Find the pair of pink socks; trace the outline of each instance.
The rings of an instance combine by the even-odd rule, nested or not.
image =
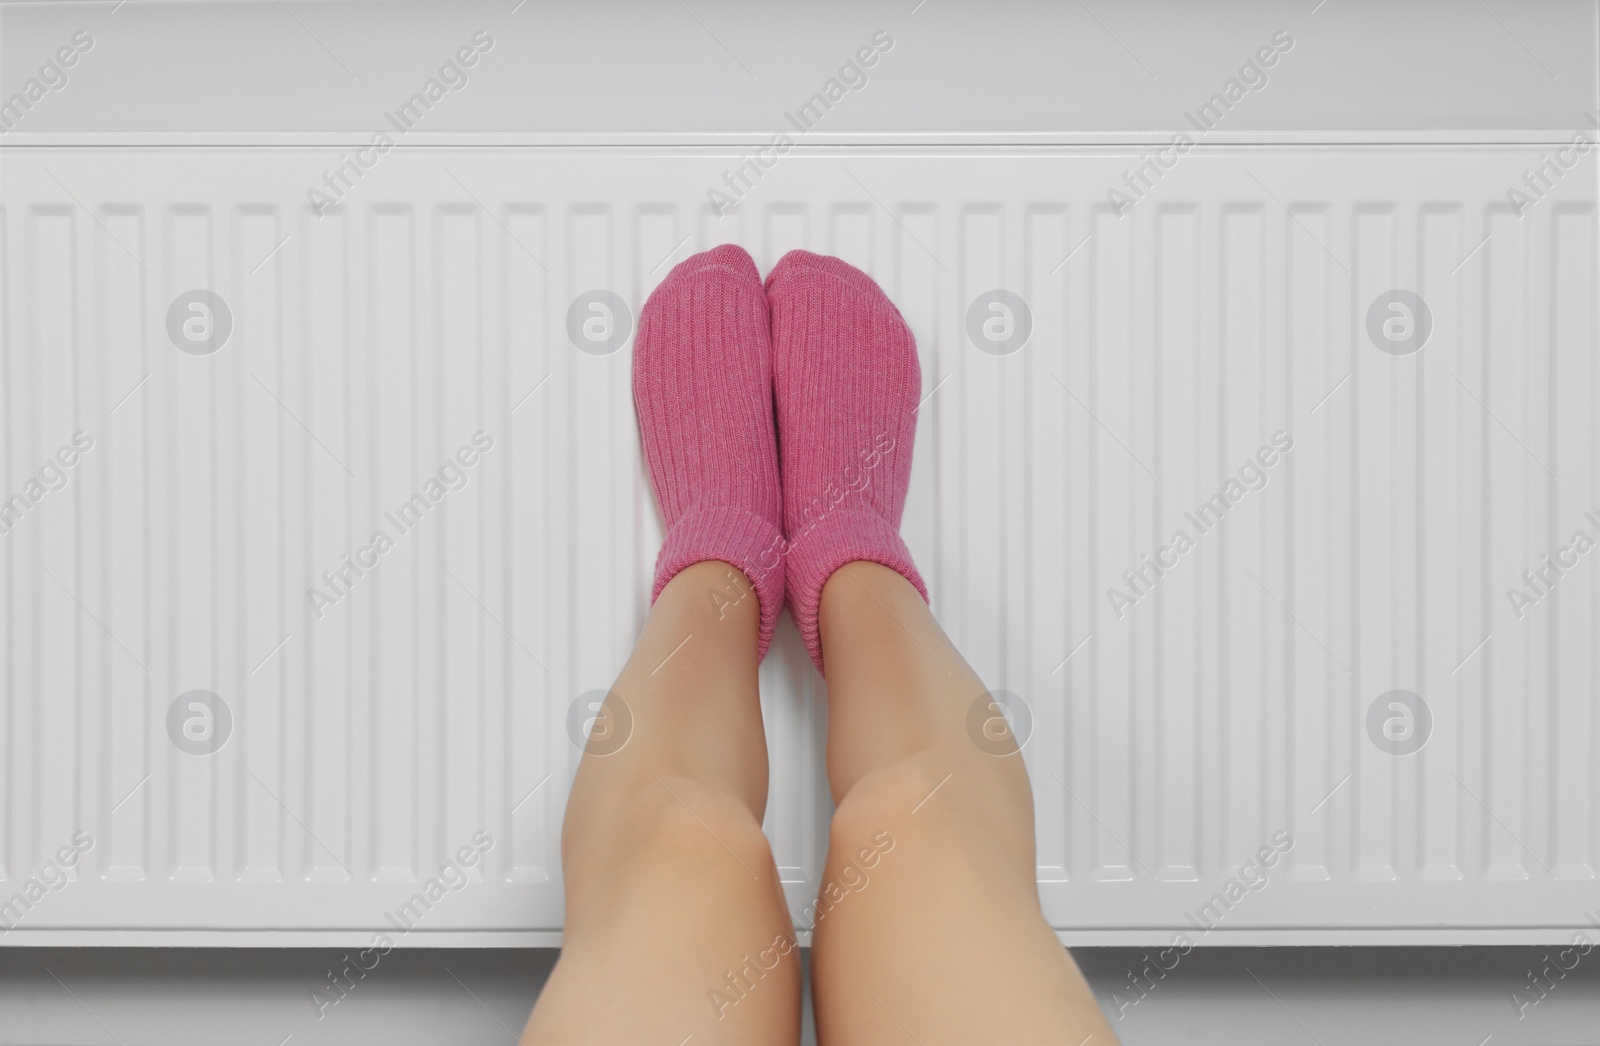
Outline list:
[[[822,670],[818,615],[823,585],[839,567],[856,560],[880,563],[904,575],[926,599],[926,589],[898,532],[908,486],[921,375],[912,334],[897,309],[868,275],[838,259],[797,250],[784,255],[763,283],[749,254],[735,245],[723,245],[679,263],[649,298],[641,313],[634,351],[634,391],[650,478],[668,529],[657,565],[652,602],[676,573],[697,562],[719,559],[747,574],[760,603],[759,654],[764,657],[786,598],[813,662]]]

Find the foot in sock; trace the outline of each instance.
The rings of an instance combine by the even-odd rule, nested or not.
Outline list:
[[[876,562],[901,573],[927,599],[926,588],[898,531],[908,486],[921,379],[914,338],[897,309],[869,275],[837,259],[794,250],[779,261],[765,281],[772,329],[774,385],[780,444],[787,591],[791,613],[820,672],[823,666],[817,618],[823,586],[837,568],[856,560]]]
[[[697,562],[719,559],[741,569],[750,579],[760,603],[759,654],[765,656],[784,597],[780,489],[774,428],[769,317],[759,273],[749,255],[736,245],[722,245],[677,264],[643,306],[634,349],[634,393],[649,476],[668,531],[658,559],[652,602],[676,573]]]

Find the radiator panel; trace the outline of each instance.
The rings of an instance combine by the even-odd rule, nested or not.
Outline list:
[[[1044,907],[1062,934],[1131,941],[1170,937],[1281,830],[1295,848],[1211,933],[1365,931],[1403,942],[1430,932],[1561,937],[1595,907],[1600,851],[1597,576],[1589,555],[1539,591],[1522,578],[1581,531],[1600,538],[1596,461],[1596,189],[1591,160],[1519,215],[1507,198],[1537,159],[1530,147],[1197,147],[1119,217],[1113,196],[1141,157],[1117,148],[810,148],[787,153],[722,217],[708,197],[741,155],[716,149],[412,148],[391,151],[320,218],[306,197],[337,157],[325,148],[23,148],[3,158],[3,498],[17,494],[81,430],[94,442],[0,539],[4,641],[0,900],[12,896],[80,829],[94,838],[77,878],[15,922],[24,930],[366,932],[380,928],[479,831],[494,839],[479,882],[444,897],[415,927],[419,936],[559,930],[559,824],[579,751],[568,730],[573,703],[610,684],[642,622],[661,525],[643,474],[629,383],[631,346],[576,345],[590,291],[619,295],[632,316],[675,261],[721,241],[744,243],[764,270],[794,246],[842,255],[881,281],[917,334],[925,393],[904,530],[941,620],[983,679],[1026,704]],[[796,914],[816,892],[829,808],[821,761],[825,692],[787,623],[761,675],[774,777],[767,827]],[[1021,349],[985,340],[981,296],[999,289],[1022,298],[1032,329]],[[1392,690],[1421,695],[1432,728],[1420,752],[1385,734]],[[222,722],[180,696],[217,694],[231,723],[219,750],[197,754],[172,739]],[[219,350],[184,334],[222,321],[185,305],[194,290],[219,297],[232,329]],[[1294,443],[1234,500],[1226,486],[1281,431]],[[1419,313],[1379,307],[1394,290],[1421,296],[1431,323],[1421,349],[1400,353]],[[1212,527],[1192,514],[1220,493],[1229,504]],[[446,467],[480,432],[493,446]],[[1159,557],[1180,529],[1195,547]],[[380,529],[393,545],[361,566]]]

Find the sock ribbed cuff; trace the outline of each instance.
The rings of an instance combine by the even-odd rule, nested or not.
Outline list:
[[[841,567],[853,561],[865,561],[881,564],[899,573],[913,585],[925,601],[929,599],[926,587],[898,530],[874,510],[839,509],[830,513],[810,528],[791,538],[787,555],[788,597],[792,614],[810,656],[820,673],[824,673],[818,617],[822,590],[829,578]]]
[[[713,507],[689,512],[669,530],[657,560],[656,576],[651,595],[652,605],[671,578],[688,567],[704,561],[725,561],[746,573],[759,600],[758,660],[765,658],[784,599],[784,541],[778,528],[771,522],[743,508]]]

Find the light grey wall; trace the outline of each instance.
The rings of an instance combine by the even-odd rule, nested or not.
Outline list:
[[[1575,129],[1596,99],[1592,0],[1500,0],[1493,13],[1471,0],[1339,0],[1327,2],[1147,0],[1103,6],[1014,0],[916,5],[895,0],[817,0],[802,7],[774,0],[704,6],[716,33],[676,3],[606,2],[516,5],[495,0],[394,4],[323,0],[291,20],[277,3],[155,3],[139,0],[111,20],[109,7],[89,4],[0,4],[0,87],[14,92],[62,42],[81,29],[103,41],[71,74],[73,89],[52,92],[22,131],[357,131],[365,143],[375,118],[411,95],[448,49],[485,30],[494,40],[492,55],[470,69],[470,88],[429,116],[425,131],[761,132],[763,140],[859,46],[883,30],[894,43],[892,57],[868,76],[878,84],[830,114],[820,133],[1170,131],[1278,30],[1295,40],[1291,70],[1228,117],[1227,131]]]
[[[0,949],[0,1043],[57,1046],[119,1043],[123,1046],[401,1046],[426,1043],[499,1046],[515,1040],[558,953],[553,950],[417,950],[393,953],[320,1019],[309,995],[345,953],[316,950],[190,949],[11,949]],[[1553,950],[1514,948],[1219,948],[1194,951],[1111,1018],[1125,1046],[1600,1046],[1600,951],[1565,958],[1576,966],[1519,1015],[1511,992],[1536,1000],[1526,972],[1554,965],[1559,955]],[[1138,949],[1079,949],[1075,954],[1107,1010],[1137,996],[1127,972],[1153,966],[1154,954]],[[618,985],[618,1005],[627,1005],[626,986]]]

